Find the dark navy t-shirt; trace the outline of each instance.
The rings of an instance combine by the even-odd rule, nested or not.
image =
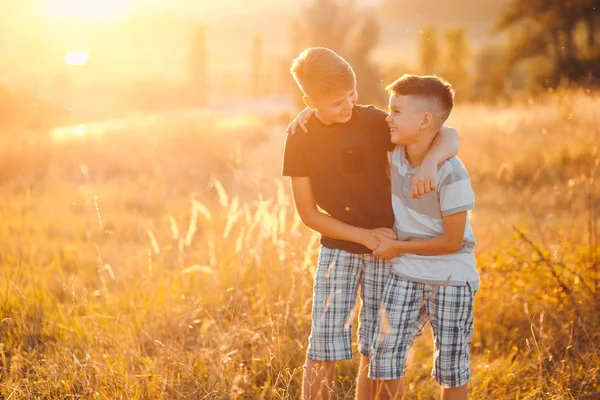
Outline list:
[[[368,229],[383,227],[393,228],[394,216],[391,203],[391,196],[387,154],[394,146],[390,141],[389,128],[385,120],[387,113],[372,106],[357,106],[353,108],[352,117],[348,123],[326,125],[313,115],[308,124],[306,133],[301,130],[294,135],[287,134],[283,164],[283,175],[293,177],[310,177],[312,187],[318,206],[334,218],[350,225]],[[320,241],[323,246],[359,254],[372,253],[369,249],[359,244],[323,236]]]

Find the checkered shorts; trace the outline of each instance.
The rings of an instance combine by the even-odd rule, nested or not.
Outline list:
[[[434,364],[432,376],[444,388],[460,387],[470,381],[470,347],[473,331],[473,307],[475,291],[469,286],[446,286],[413,282],[391,273],[384,291],[380,314],[379,313],[374,345],[370,363],[369,378],[381,380],[392,380],[404,377],[407,353],[415,338],[421,334],[427,322],[431,323],[434,341]]]
[[[382,299],[383,290],[391,271],[391,263],[370,254],[354,254],[341,250],[321,246],[317,270],[314,279],[312,326],[307,353],[309,359],[319,361],[341,360],[352,358],[352,328],[357,305],[357,293],[359,285],[362,304],[360,309],[358,335],[358,351],[368,357],[372,346],[376,327],[375,323]]]

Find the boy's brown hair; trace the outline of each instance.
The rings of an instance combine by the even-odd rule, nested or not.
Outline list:
[[[405,74],[394,82],[386,87],[387,93],[399,96],[406,95],[411,96],[415,96],[431,100],[434,100],[431,111],[434,115],[442,124],[449,116],[454,104],[454,91],[450,83],[439,77],[434,75],[428,76],[421,76]]]
[[[304,95],[310,98],[319,98],[341,90],[352,90],[356,84],[356,78],[353,70],[349,63],[331,49],[320,47],[312,47],[306,49],[299,54],[290,67],[290,71]]]

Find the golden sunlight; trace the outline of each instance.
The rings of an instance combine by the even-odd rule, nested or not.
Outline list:
[[[45,0],[41,7],[44,14],[47,18],[57,20],[88,21],[111,21],[126,18],[129,14],[131,10],[131,0]]]
[[[79,51],[74,51],[70,52],[65,55],[65,63],[69,65],[86,65],[89,59],[89,53],[85,51],[77,50]]]

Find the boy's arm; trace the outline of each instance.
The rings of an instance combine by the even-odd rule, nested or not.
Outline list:
[[[288,126],[286,130],[286,133],[293,135],[296,133],[296,129],[301,128],[305,132],[307,132],[307,128],[306,125],[314,113],[314,110],[311,109],[307,107],[301,111],[297,116]]]
[[[346,224],[318,210],[316,201],[311,187],[310,177],[292,177],[292,186],[294,199],[297,211],[301,219],[306,226],[326,236],[331,238],[359,243],[372,250],[376,249],[379,244],[379,237],[397,237],[395,233],[390,228],[365,229]]]
[[[455,128],[444,125],[434,140],[431,147],[426,155],[412,181],[412,198],[418,198],[436,189],[438,165],[458,154],[460,139]]]
[[[460,250],[462,246],[466,224],[467,212],[463,211],[458,213],[442,217],[444,232],[442,235],[426,239],[411,241],[405,241],[391,240],[376,234],[381,243],[373,253],[375,255],[386,259],[390,259],[403,254],[415,254],[429,256],[454,253]]]

